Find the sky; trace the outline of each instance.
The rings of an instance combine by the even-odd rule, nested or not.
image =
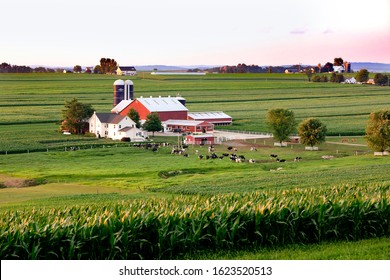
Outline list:
[[[357,62],[375,62],[390,63],[390,0],[328,0],[324,1],[300,0],[119,0],[0,0],[0,63],[5,62],[13,65],[82,66],[96,66],[102,57],[113,58],[122,66],[139,65],[234,65],[241,63],[263,65],[308,64],[315,65],[333,61],[334,57],[342,57],[344,61]]]

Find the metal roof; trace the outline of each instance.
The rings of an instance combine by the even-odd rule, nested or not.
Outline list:
[[[122,71],[136,71],[135,67],[131,66],[118,66],[118,68]]]
[[[193,126],[199,125],[203,123],[204,123],[204,121],[186,120],[179,120],[172,119],[162,122],[166,125],[176,125]]]
[[[179,101],[176,97],[153,97],[147,98],[141,97],[136,100],[138,101],[143,105],[151,112],[159,112],[180,111],[188,111],[188,109],[181,103]]]
[[[123,100],[117,104],[111,111],[113,113],[119,113],[123,111],[126,107],[130,105],[130,103],[134,101],[135,100]]]
[[[228,115],[223,112],[190,112],[189,114],[188,112],[188,117],[192,118],[193,119],[199,120],[218,119],[224,119],[228,118],[232,119],[232,117]]]

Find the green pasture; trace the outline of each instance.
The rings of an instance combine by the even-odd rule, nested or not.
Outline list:
[[[238,148],[237,154],[245,156],[247,162],[237,163],[226,158],[213,160],[199,159],[198,154],[208,155],[207,147],[189,146],[187,150],[189,158],[171,154],[171,147],[162,147],[156,152],[142,148],[136,148],[131,144],[73,135],[64,135],[58,132],[64,102],[74,97],[93,106],[99,112],[107,112],[112,108],[113,92],[112,85],[115,80],[122,77],[107,75],[67,74],[0,74],[0,212],[12,215],[18,211],[26,211],[26,216],[35,209],[52,212],[65,207],[87,207],[92,204],[97,207],[142,201],[183,198],[190,204],[196,205],[200,200],[214,197],[218,200],[227,195],[236,194],[247,200],[249,194],[255,192],[260,195],[272,192],[275,199],[284,197],[282,193],[300,191],[323,191],[325,196],[332,196],[340,188],[358,189],[367,187],[373,195],[378,188],[388,193],[387,187],[390,182],[390,159],[386,157],[374,157],[362,137],[370,111],[389,107],[389,88],[363,85],[347,85],[328,83],[309,83],[305,75],[265,74],[209,74],[205,76],[153,76],[147,73],[141,73],[136,77],[131,77],[135,86],[135,96],[175,96],[179,94],[186,98],[189,111],[223,111],[232,116],[235,124],[222,129],[267,132],[265,118],[268,108],[281,107],[293,110],[298,121],[311,117],[317,117],[327,125],[329,133],[326,143],[322,144],[319,151],[305,151],[303,145],[295,144],[283,148],[273,147],[273,139],[259,139],[228,143],[216,146],[215,151],[218,155],[229,152],[226,147],[230,144]],[[269,249],[254,252],[228,245],[221,255],[204,252],[184,252],[180,258],[250,258],[288,259],[298,251],[296,259],[304,259],[306,250],[314,251],[318,249],[317,245],[292,244],[286,248]],[[306,258],[323,259],[362,259],[360,245],[352,245],[356,251],[351,257],[342,252],[330,253],[328,248],[340,247],[339,243],[330,241],[324,245],[326,253]],[[388,248],[388,236],[381,239],[365,240],[370,259],[388,258],[389,253],[375,254],[377,248]],[[4,187],[6,182],[36,182],[32,186],[16,187]],[[178,138],[154,137],[153,142],[170,142],[173,146]],[[272,152],[287,162],[279,163],[269,157]],[[247,163],[249,158],[257,160],[255,164]],[[302,157],[302,161],[294,162],[295,157]],[[354,206],[351,195],[347,202]],[[251,151],[250,146],[255,146],[258,151]],[[322,156],[333,156],[329,161]]]
[[[287,75],[283,74],[209,74],[205,76],[153,76],[147,73],[141,73],[136,77],[131,77],[134,83],[135,96],[175,96],[179,94],[187,99],[187,106],[190,111],[223,111],[232,116],[234,121],[228,129],[267,132],[265,118],[268,108],[283,107],[293,110],[298,121],[311,117],[318,117],[328,126],[328,135],[363,135],[369,113],[374,110],[388,108],[389,99],[389,88],[364,85],[348,85],[329,83],[310,83],[304,74]],[[32,148],[46,149],[35,135],[35,130],[48,139],[70,139],[56,133],[61,119],[61,114],[65,101],[75,97],[82,102],[89,103],[99,112],[107,112],[112,108],[113,96],[113,82],[120,77],[112,75],[57,74],[0,74],[0,134],[15,135],[10,138],[1,136],[0,152],[24,149],[28,148],[24,141],[28,140]]]

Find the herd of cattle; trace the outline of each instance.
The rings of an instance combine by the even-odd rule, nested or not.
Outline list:
[[[251,158],[247,159],[243,154],[237,154],[238,150],[237,148],[230,146],[227,147],[227,152],[220,154],[216,154],[214,146],[210,145],[208,148],[208,153],[204,155],[199,153],[199,150],[195,150],[195,155],[201,160],[213,160],[218,159],[223,160],[221,159],[227,158],[233,162],[242,163],[240,162],[256,163],[256,160]],[[168,143],[137,143],[132,146],[136,147],[148,149],[152,150],[153,152],[157,152],[160,147],[166,147],[171,145]],[[172,147],[171,154],[176,155],[180,155],[184,157],[189,157],[188,149],[188,145],[183,145],[178,147],[176,146]],[[286,162],[286,159],[279,158],[277,154],[269,154],[269,158],[281,163]],[[302,158],[300,157],[295,157],[294,162],[302,161]],[[249,151],[257,151],[256,147],[251,147]]]

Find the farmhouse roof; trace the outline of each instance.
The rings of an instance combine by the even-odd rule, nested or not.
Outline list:
[[[193,119],[199,120],[218,119],[224,119],[229,118],[231,119],[232,117],[228,115],[223,112],[190,112],[192,113],[188,113],[188,117],[192,118]]]
[[[118,123],[126,117],[117,114],[109,113],[96,113],[97,118],[99,119],[101,123],[109,123],[116,124]]]
[[[136,71],[135,67],[133,66],[118,66],[119,69],[123,71]]]
[[[132,127],[125,127],[117,131],[122,132],[126,132],[131,130],[135,128]]]
[[[141,97],[135,100],[139,102],[144,106],[151,112],[161,112],[180,111],[188,111],[188,109],[175,97],[155,97],[145,98]]]

